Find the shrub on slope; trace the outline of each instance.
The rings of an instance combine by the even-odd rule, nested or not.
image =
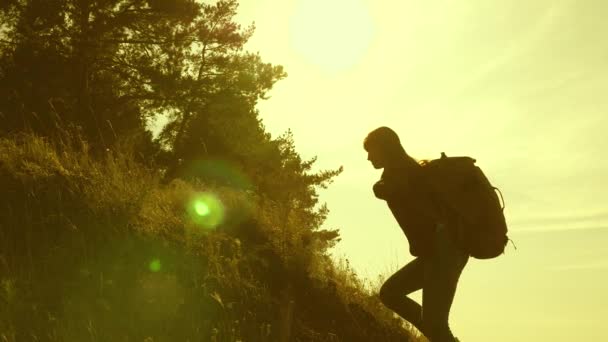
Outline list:
[[[128,152],[116,150],[96,159],[90,157],[86,143],[73,138],[71,143],[54,145],[37,136],[22,135],[0,139],[0,185],[4,194],[0,200],[0,291],[0,335],[6,341],[39,340],[62,341],[210,341],[276,341],[289,330],[292,341],[404,341],[409,334],[378,303],[377,298],[366,291],[351,270],[331,262],[321,245],[336,235],[331,231],[308,232],[290,228],[281,218],[281,204],[265,199],[263,194],[177,179],[165,185],[160,182],[161,173],[133,161]],[[215,197],[223,208],[224,220],[210,227],[197,217],[192,205],[202,193]]]

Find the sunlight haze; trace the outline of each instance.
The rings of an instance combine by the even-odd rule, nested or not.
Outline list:
[[[608,40],[604,37],[608,29],[608,2],[602,1],[370,1],[246,0],[241,2],[239,19],[244,26],[255,21],[256,30],[247,48],[259,52],[266,62],[283,65],[289,76],[275,85],[269,99],[258,104],[264,124],[274,137],[289,129],[293,130],[297,149],[306,159],[318,155],[317,169],[334,169],[343,164],[345,170],[321,196],[331,211],[325,226],[340,229],[342,240],[335,249],[335,256],[348,258],[360,275],[375,283],[411,260],[406,239],[385,204],[374,197],[371,188],[382,172],[371,167],[361,144],[370,130],[386,124],[399,134],[406,151],[416,158],[437,158],[442,151],[449,155],[470,155],[504,194],[511,240],[503,257],[485,261],[471,259],[462,276],[450,318],[453,331],[463,342],[533,341],[537,342],[608,341],[608,330],[603,321],[608,315],[608,183],[607,132],[608,128]]]
[[[294,9],[289,23],[290,41],[295,51],[299,53],[317,66],[331,72],[346,69],[358,63],[366,52],[371,39],[373,29],[370,15],[367,5],[361,0],[337,0],[331,1],[319,0],[299,1]],[[311,18],[314,18],[314,25],[311,25]],[[346,7],[350,10],[342,11]]]

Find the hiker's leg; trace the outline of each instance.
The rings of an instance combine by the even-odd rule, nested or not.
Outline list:
[[[422,323],[421,306],[406,295],[415,291],[422,289],[423,285],[424,271],[424,261],[420,258],[416,258],[404,266],[385,281],[380,290],[379,296],[383,304],[422,331]]]
[[[426,265],[425,272],[423,294],[423,304],[422,315],[424,331],[428,332],[427,337],[433,342],[451,342],[455,341],[454,337],[449,328],[449,314],[457,286],[460,275],[469,258],[468,254],[459,248],[450,236],[443,225],[439,225],[436,232],[435,237],[434,253]]]

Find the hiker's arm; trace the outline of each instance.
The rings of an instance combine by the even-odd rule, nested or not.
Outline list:
[[[374,184],[373,187],[373,191],[375,196],[380,199],[385,200],[386,200],[387,196],[389,192],[387,189],[387,186],[384,180],[380,180]]]
[[[392,179],[388,178],[383,178],[374,184],[373,189],[375,196],[380,199],[385,200],[392,198],[396,195],[400,193],[404,193],[406,189],[405,178]]]

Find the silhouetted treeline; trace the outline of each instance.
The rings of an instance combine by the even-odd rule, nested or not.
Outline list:
[[[265,130],[256,107],[276,82],[287,76],[282,67],[264,63],[259,55],[243,49],[255,28],[236,24],[237,0],[223,0],[212,3],[186,0],[2,0],[0,4],[0,187],[3,191],[0,210],[0,339],[8,341],[25,340],[139,340],[149,335],[151,341],[199,339],[221,341],[275,341],[288,335],[305,341],[361,340],[406,337],[375,298],[367,294],[350,269],[335,266],[327,252],[339,239],[338,231],[321,229],[329,209],[318,201],[318,190],[327,186],[343,169],[312,172],[315,159],[301,160],[290,132],[274,138]],[[226,205],[227,217],[213,232],[200,235],[188,213],[191,197],[200,192],[214,192]],[[155,139],[149,129],[159,117],[168,122]],[[155,252],[160,259],[147,266]]]

